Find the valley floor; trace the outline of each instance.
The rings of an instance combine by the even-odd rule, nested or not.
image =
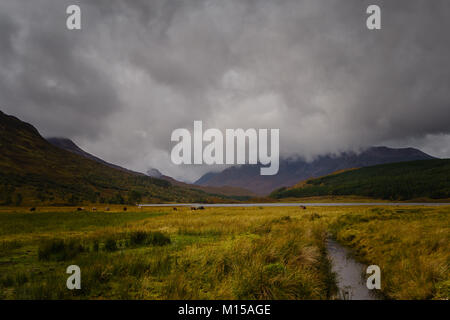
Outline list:
[[[333,238],[350,249],[356,259],[365,265],[374,264],[379,265],[382,273],[382,296],[392,299],[448,299],[450,295],[450,206],[432,207],[387,207],[379,206],[339,207],[249,207],[209,208],[192,211],[188,208],[143,208],[116,206],[107,211],[97,206],[98,211],[78,211],[74,208],[37,208],[36,212],[29,212],[29,208],[0,208],[0,299],[333,299],[339,295],[327,251],[327,238]],[[81,270],[81,290],[70,291],[66,287],[68,265],[78,265]]]

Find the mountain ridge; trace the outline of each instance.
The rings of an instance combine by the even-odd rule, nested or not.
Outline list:
[[[310,163],[300,159],[285,158],[280,160],[280,168],[278,174],[274,176],[260,176],[258,165],[248,165],[234,166],[226,169],[220,172],[208,172],[195,182],[195,184],[206,186],[229,186],[246,188],[259,195],[267,195],[274,190],[283,187],[289,187],[303,180],[323,176],[340,170],[363,167],[387,163],[418,160],[430,160],[435,158],[415,148],[392,148],[381,146],[368,148],[360,153],[350,152],[343,153],[337,156],[328,155],[319,157]]]
[[[145,174],[150,177],[167,181],[173,185],[189,189],[199,190],[212,195],[232,197],[238,199],[244,199],[257,196],[249,190],[237,187],[217,187],[201,186],[182,182],[163,174],[157,168],[150,168]],[[89,159],[119,170],[133,174],[140,175],[145,175],[110,163],[85,151],[76,144],[75,142],[68,138],[60,137],[49,137],[51,138],[46,138],[51,144],[57,147],[68,151]]]
[[[82,156],[55,146],[42,137],[37,129],[30,124],[0,111],[0,204],[7,205],[41,205],[48,204],[75,205],[83,203],[89,203],[134,204],[141,201],[150,203],[159,202],[206,202],[217,201],[218,197],[199,190],[188,189],[178,186],[172,186],[170,182],[113,168],[97,161]]]
[[[143,173],[138,172],[124,168],[106,161],[81,149],[74,141],[68,138],[62,137],[47,137],[46,140],[53,145],[57,147],[76,154],[92,160],[103,164],[113,168],[134,174],[143,175]],[[154,176],[150,176],[154,178],[159,178]]]
[[[392,163],[366,167],[333,173],[322,177],[310,179],[302,182],[290,188],[281,188],[272,192],[271,197],[275,199],[330,196],[360,196],[378,199],[403,201],[417,199],[450,199],[450,159],[431,159]]]

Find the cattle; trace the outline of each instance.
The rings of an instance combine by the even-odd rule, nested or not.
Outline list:
[[[124,206],[123,211],[127,211],[127,207],[125,207]]]
[[[305,210],[306,208],[306,206],[302,206],[304,205],[300,206],[301,209]]]
[[[79,207],[78,206],[77,211],[83,211],[83,208]]]
[[[36,210],[35,206],[34,208],[33,206],[31,209],[30,207],[30,212],[35,212]]]
[[[93,213],[95,211],[97,211],[97,209],[98,208],[94,207],[92,209]]]
[[[110,209],[111,208],[107,207],[106,206],[105,211],[110,211]]]
[[[173,207],[173,211],[176,211],[179,210],[175,207]]]

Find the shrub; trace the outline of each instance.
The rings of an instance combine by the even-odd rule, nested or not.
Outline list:
[[[140,245],[149,244],[147,245],[162,246],[172,243],[169,237],[160,232],[151,232],[139,231],[135,231],[131,233],[130,238],[130,244],[135,246]]]
[[[16,275],[16,282],[18,285],[22,285],[28,282],[29,280],[27,274],[23,273],[19,273],[17,274]]]
[[[109,252],[116,251],[118,249],[117,244],[115,239],[114,239],[111,238],[106,240],[105,245],[104,247],[106,251],[111,251]]]
[[[80,253],[84,251],[84,247],[78,241],[74,240],[65,241],[60,239],[51,239],[53,240],[48,240],[41,243],[38,248],[38,256],[39,260],[44,260],[48,261],[52,260],[61,261],[72,259]]]
[[[130,244],[133,245],[139,245],[144,244],[148,237],[148,235],[146,232],[142,231],[135,231],[131,233],[130,238]]]
[[[99,242],[98,240],[94,240],[93,246],[93,250],[94,252],[98,252],[99,250]]]
[[[148,236],[148,243],[152,245],[158,246],[162,246],[167,245],[171,243],[171,241],[169,237],[160,232],[151,232]]]
[[[128,204],[133,204],[138,203],[142,201],[142,193],[138,192],[140,191],[133,190],[128,193]]]

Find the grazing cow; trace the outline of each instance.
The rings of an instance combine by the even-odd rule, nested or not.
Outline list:
[[[173,210],[175,211],[179,210],[175,207],[173,207]]]
[[[201,206],[196,209],[198,210],[202,210],[206,209],[202,206]]]
[[[31,209],[30,207],[30,212],[35,212],[36,210],[35,206],[34,208],[33,206]]]
[[[306,208],[306,206],[302,206],[304,205],[300,206],[301,209],[305,210]]]
[[[197,210],[197,208],[193,207],[191,207],[191,210]]]
[[[105,211],[110,211],[110,209],[111,208],[107,207],[106,206]]]
[[[125,207],[124,206],[123,211],[127,211],[127,207]]]
[[[84,209],[80,207],[79,208],[78,206],[77,211],[82,211]]]
[[[93,206],[92,211],[97,211],[97,209],[98,208],[94,207]]]

